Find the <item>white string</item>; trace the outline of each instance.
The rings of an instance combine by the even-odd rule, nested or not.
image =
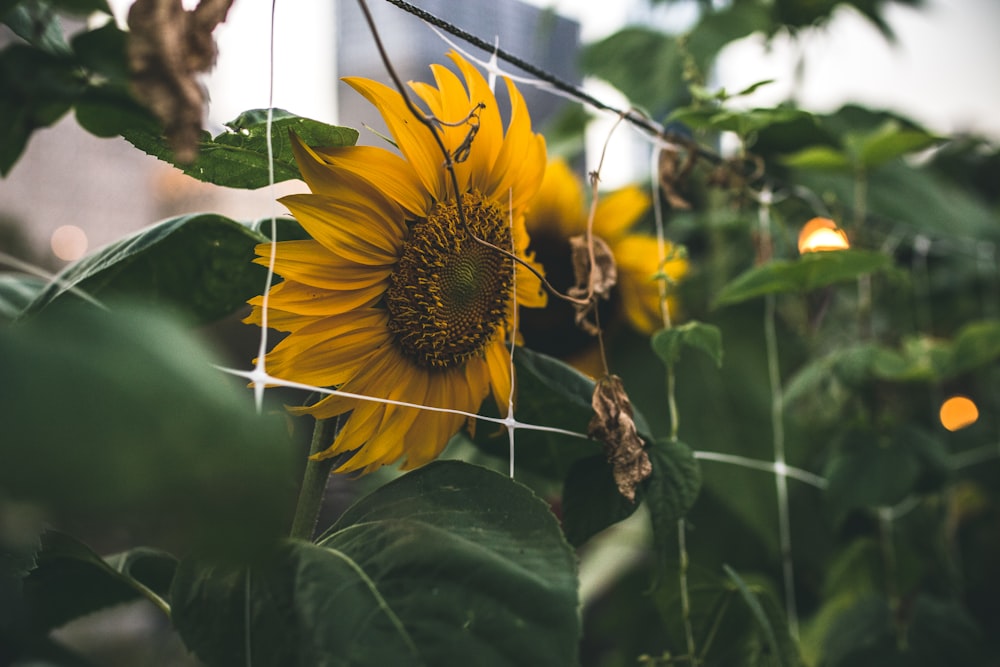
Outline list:
[[[776,331],[775,294],[765,295],[764,330],[769,381],[771,392],[771,419],[774,460],[774,469],[778,508],[779,546],[781,554],[786,613],[790,635],[797,640],[799,635],[799,623],[795,596],[794,563],[792,555],[790,515],[787,478],[788,468],[785,459],[783,413],[783,393],[778,356],[778,344]],[[758,215],[762,247],[767,248],[770,256],[771,231],[770,226],[770,206],[773,200],[771,189],[767,185],[759,194]]]
[[[736,466],[768,472],[781,476],[789,477],[805,483],[822,490],[828,488],[828,481],[821,476],[792,466],[780,465],[775,461],[769,461],[754,459],[747,457],[717,452],[695,450],[693,454],[695,459],[731,464]]]
[[[509,347],[509,361],[510,389],[508,395],[507,415],[505,421],[509,442],[509,477],[514,480],[515,460],[515,440],[514,433],[516,421],[514,415],[515,376],[514,361],[515,341],[518,328],[518,320],[517,283],[516,279],[517,271],[517,263],[512,257],[511,261],[512,273],[512,297],[513,303]],[[514,236],[512,197],[512,188],[508,189],[508,201],[509,223],[511,235],[511,252],[516,254],[516,244]]]
[[[215,365],[218,370],[239,377],[250,379],[260,377],[265,384],[272,386],[278,386],[346,398],[435,412],[459,415],[469,418],[506,426],[510,424],[517,428],[555,433],[582,439],[590,438],[585,434],[561,428],[520,422],[511,417],[497,418],[452,408],[432,406],[343,391],[336,389],[315,386],[275,377],[266,372],[259,376],[257,369],[249,372]]]
[[[277,240],[277,219],[274,162],[272,139],[274,82],[275,26],[276,4],[278,0],[272,0],[270,22],[269,47],[269,82],[266,126],[266,135],[270,208],[270,239],[268,263],[264,289],[262,297],[259,347],[254,371],[248,376],[253,386],[255,406],[258,415],[263,411],[263,399],[268,376],[266,370],[266,355],[268,344],[268,329],[269,295],[273,281],[275,271]]]

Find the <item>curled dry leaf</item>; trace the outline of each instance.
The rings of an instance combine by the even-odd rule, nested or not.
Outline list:
[[[636,489],[640,483],[652,474],[652,466],[636,428],[630,401],[618,376],[610,374],[597,382],[592,399],[594,414],[588,426],[588,436],[603,442],[606,455],[612,466],[614,479],[621,495],[634,503]]]
[[[596,236],[591,236],[593,247],[594,265],[591,267],[590,251],[584,234],[569,238],[575,283],[568,291],[569,295],[575,298],[587,299],[586,304],[574,304],[576,324],[592,335],[596,335],[601,331],[596,323],[589,319],[590,313],[596,313],[596,306],[598,298],[609,299],[612,289],[617,282],[617,267],[611,249],[604,240]]]
[[[136,0],[128,14],[129,37],[128,56],[133,90],[137,98],[152,111],[162,124],[179,162],[190,163],[197,155],[197,142],[201,130],[205,92],[195,77],[213,67],[217,53],[212,34],[215,27],[225,19],[233,0],[202,0],[193,11],[185,11],[181,0]]]
[[[693,150],[685,150],[678,148],[674,150],[661,150],[658,159],[658,174],[659,186],[671,207],[675,209],[686,210],[691,208],[690,203],[679,194],[679,190],[684,184],[695,165],[697,157],[697,152]]]

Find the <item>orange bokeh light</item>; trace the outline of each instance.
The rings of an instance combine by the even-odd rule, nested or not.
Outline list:
[[[53,253],[60,259],[66,261],[73,261],[82,257],[87,251],[89,243],[86,233],[81,228],[74,225],[63,225],[55,230],[51,237],[50,242]]]
[[[837,227],[835,222],[827,218],[815,217],[808,222],[802,229],[798,238],[798,247],[800,253],[841,250],[849,248],[850,244],[846,233]]]
[[[978,420],[979,412],[975,403],[968,397],[955,395],[949,398],[941,405],[939,415],[942,425],[949,431],[956,431],[971,425]]]

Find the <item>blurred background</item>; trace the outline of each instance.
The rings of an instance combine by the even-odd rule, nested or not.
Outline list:
[[[850,5],[834,6],[821,24],[767,34],[763,29],[725,43],[709,73],[710,86],[736,90],[763,79],[775,81],[735,104],[765,106],[792,99],[805,109],[827,113],[848,102],[899,112],[933,131],[1000,137],[1000,79],[993,70],[1000,57],[1000,43],[991,32],[1000,24],[1000,4],[990,0],[927,0],[918,7],[886,2],[880,14],[892,37]],[[195,181],[156,159],[141,154],[121,139],[99,139],[81,130],[70,115],[53,127],[36,132],[20,162],[0,184],[0,250],[52,271],[126,233],[170,216],[191,211],[213,211],[238,219],[253,219],[284,211],[272,199],[302,186],[284,183],[272,192],[231,191]],[[609,104],[626,106],[626,98],[604,79],[585,74],[580,65],[581,49],[631,25],[680,34],[694,26],[706,3],[699,0],[660,2],[633,0],[619,2],[488,0],[455,3],[444,0],[419,0],[413,4],[584,88]],[[381,122],[338,78],[349,75],[388,80],[354,1],[301,0],[294,3],[277,3],[274,20],[273,105],[303,116],[360,128],[362,143],[379,141],[362,124],[378,129]],[[215,134],[244,110],[268,106],[270,3],[236,1],[225,24],[218,28],[219,64],[205,80],[211,99],[207,112],[208,130]],[[440,60],[450,46],[426,24],[385,1],[370,2],[395,62],[404,78],[427,78],[427,64]],[[626,130],[616,133],[602,177],[606,186],[615,186],[648,178],[648,146]],[[566,101],[523,85],[538,130],[551,129]],[[592,167],[614,118],[598,118],[587,127],[587,167]],[[123,26],[129,1],[113,0],[118,22]],[[0,44],[11,38],[0,28]]]

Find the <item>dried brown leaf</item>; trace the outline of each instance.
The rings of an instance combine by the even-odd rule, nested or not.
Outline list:
[[[217,51],[211,32],[225,19],[233,0],[202,0],[193,11],[185,11],[180,0],[136,0],[128,12],[129,27],[128,56],[133,90],[137,98],[153,112],[163,125],[165,134],[170,141],[177,160],[183,163],[192,162],[197,155],[197,143],[201,128],[206,95],[196,76],[214,66]]]
[[[691,205],[685,198],[680,195],[679,190],[684,184],[696,162],[697,152],[688,150],[664,150],[659,153],[658,166],[658,178],[660,188],[672,208],[684,210],[690,209]]]
[[[571,297],[587,300],[585,304],[574,304],[576,324],[589,333],[595,335],[599,333],[599,327],[588,318],[595,311],[598,298],[608,300],[612,289],[617,282],[617,268],[612,251],[605,241],[599,237],[591,235],[593,247],[594,267],[591,266],[590,249],[587,244],[585,235],[570,237],[571,257],[574,271],[575,285],[569,288],[568,292]]]
[[[635,492],[639,484],[652,474],[652,465],[636,428],[630,401],[618,376],[610,374],[597,382],[592,399],[593,414],[588,427],[588,435],[603,442],[606,456],[612,466],[614,478],[620,494],[635,503]]]

